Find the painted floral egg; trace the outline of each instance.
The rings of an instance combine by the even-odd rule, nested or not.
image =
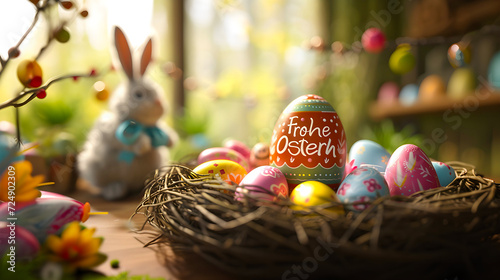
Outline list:
[[[46,195],[42,194],[42,196],[33,201],[20,203],[16,203],[16,216],[17,220],[16,224],[23,227],[30,232],[37,238],[39,242],[44,242],[47,236],[55,233],[65,225],[70,222],[77,221],[85,222],[89,216],[90,206],[87,202],[84,204],[76,200],[68,198],[61,198],[58,196]],[[4,221],[8,222],[9,214],[8,203],[0,204],[0,221]]]
[[[223,142],[223,146],[227,148],[231,149],[239,153],[248,161],[251,153],[250,147],[249,149],[244,143],[237,140],[232,139],[228,139]]]
[[[206,149],[199,154],[198,159],[198,165],[208,161],[220,159],[224,159],[233,161],[239,164],[248,171],[250,168],[248,160],[242,155],[238,152],[232,149],[224,147],[217,147],[211,148]]]
[[[319,96],[310,94],[299,97],[287,106],[279,118],[274,128],[270,149],[270,165],[279,168],[287,178],[290,190],[302,182],[313,180],[321,182],[336,190],[340,184],[342,179],[346,160],[346,141],[344,129],[341,121],[335,110],[326,100]]]
[[[202,163],[196,167],[193,171],[198,174],[203,175],[209,175],[213,178],[219,178],[226,182],[230,184],[233,182],[239,184],[241,181],[247,174],[246,170],[242,166],[237,163],[233,161],[229,160],[219,159],[221,160],[214,160]]]
[[[369,140],[359,140],[352,145],[349,154],[349,162],[354,161],[353,166],[359,167],[363,164],[366,164],[374,168],[380,172],[385,172],[387,165],[389,159],[391,155],[386,149],[379,144],[373,141]]]
[[[381,173],[375,169],[370,167],[359,167],[354,170],[344,179],[337,192],[337,195],[341,202],[348,205],[344,205],[346,209],[357,212],[362,211],[369,206],[366,204],[357,204],[357,202],[362,203],[372,201],[380,197],[390,195],[389,189],[385,180]]]
[[[442,162],[434,161],[432,163],[434,168],[435,168],[439,181],[439,182],[442,187],[446,187],[447,186],[456,178],[456,174],[454,169],[448,165]]]
[[[288,197],[288,187],[286,179],[282,172],[278,168],[270,166],[261,166],[254,169],[247,174],[240,183],[240,185],[236,190],[235,196],[236,200],[240,200],[246,196],[273,201],[280,199],[284,199]]]
[[[251,168],[255,168],[259,166],[269,165],[269,145],[264,143],[256,143],[251,150],[250,159],[250,164]]]
[[[327,185],[317,181],[307,181],[300,184],[295,188],[293,190],[290,195],[291,200],[295,205],[291,208],[297,210],[303,210],[307,207],[312,207],[330,203],[335,202],[340,202],[334,190]],[[327,209],[336,213],[344,214],[344,210],[342,206],[339,205],[338,207],[332,207]]]
[[[471,53],[470,48],[467,43],[462,42],[458,42],[458,43],[453,44],[449,47],[448,52],[448,59],[451,65],[455,68],[462,67],[469,63],[470,63],[470,59]]]
[[[385,176],[391,195],[410,195],[416,192],[440,187],[439,179],[433,166],[430,160],[424,152],[417,146],[410,144],[405,144],[396,149],[390,158],[386,169]]]

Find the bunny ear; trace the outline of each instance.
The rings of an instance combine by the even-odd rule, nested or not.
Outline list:
[[[148,66],[152,59],[152,41],[153,40],[149,39],[143,51],[140,63],[140,76],[142,77],[144,74]]]
[[[133,74],[132,54],[127,40],[123,32],[120,28],[116,26],[115,29],[114,35],[115,39],[115,45],[118,55],[120,61],[123,69],[130,80],[133,80],[134,75]]]

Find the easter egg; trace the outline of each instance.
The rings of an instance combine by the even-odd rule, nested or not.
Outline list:
[[[240,183],[238,188],[236,190],[235,197],[238,201],[246,196],[261,199],[272,201],[280,199],[284,199],[288,197],[288,187],[286,179],[282,172],[278,168],[270,166],[261,166],[254,169],[246,175]]]
[[[361,41],[363,47],[367,52],[374,53],[378,53],[382,51],[384,49],[386,41],[386,37],[382,31],[380,29],[376,28],[369,28],[364,32],[362,36]]]
[[[414,68],[416,62],[414,57],[410,50],[410,46],[405,44],[401,44],[403,45],[398,46],[389,59],[389,66],[392,71],[397,74],[404,74],[410,71]]]
[[[211,148],[206,149],[199,154],[198,159],[198,165],[208,161],[220,159],[224,159],[233,161],[241,165],[246,170],[250,170],[249,164],[247,159],[245,158],[239,153],[232,149],[227,148],[223,147],[217,147]]]
[[[476,76],[470,68],[466,68],[462,67],[455,70],[451,76],[448,83],[448,94],[451,99],[458,100],[463,99],[468,96],[474,94],[477,85],[476,80]]]
[[[337,192],[337,195],[340,201],[345,204],[346,209],[357,212],[365,209],[369,206],[366,203],[374,200],[380,197],[390,195],[389,189],[385,180],[381,173],[375,169],[370,167],[359,167],[354,170],[344,179]]]
[[[443,187],[447,186],[456,178],[456,174],[454,169],[448,165],[442,162],[434,161],[432,163],[438,177],[440,185]]]
[[[295,204],[291,209],[298,210],[304,210],[308,207],[312,207],[330,203],[335,202],[340,202],[334,190],[327,185],[317,181],[305,181],[294,188],[290,195],[291,201]],[[343,214],[344,210],[341,205],[327,208],[327,209],[336,213]]]
[[[352,145],[349,154],[349,162],[354,161],[353,166],[359,167],[363,164],[368,165],[373,168],[380,172],[384,172],[387,166],[388,161],[391,155],[386,149],[379,144],[373,141],[369,140],[359,140]]]
[[[250,164],[251,168],[255,168],[259,166],[269,165],[269,145],[265,143],[257,143],[252,147],[250,155]]]
[[[9,222],[4,222],[0,221],[0,255],[3,256],[7,254],[7,263],[10,258],[9,254],[15,258],[22,259],[27,259],[32,258],[36,256],[40,248],[40,244],[34,235],[23,227],[18,225],[14,222],[14,226]],[[15,250],[11,250],[10,246],[15,246]],[[14,240],[14,244],[12,240]]]
[[[270,165],[279,168],[287,178],[290,190],[302,182],[314,180],[325,184],[337,190],[343,175],[346,158],[346,141],[344,129],[341,121],[335,110],[326,100],[319,96],[310,94],[302,96],[294,100],[288,105],[280,116],[274,128],[270,149]]]
[[[399,98],[400,103],[406,106],[408,106],[414,104],[418,99],[419,87],[415,84],[407,84],[402,88],[400,93]]]
[[[239,153],[247,160],[249,159],[251,152],[250,148],[247,147],[244,143],[237,140],[232,139],[228,139],[223,142],[223,146],[227,148],[231,149]]]
[[[500,52],[497,52],[493,57],[490,62],[488,70],[488,82],[494,87],[498,89],[500,88]]]
[[[439,179],[433,166],[430,160],[424,152],[417,146],[410,144],[405,144],[396,149],[390,158],[384,176],[388,185],[389,189],[391,195],[410,195],[416,192],[440,187]]]
[[[234,183],[239,184],[241,181],[247,174],[246,170],[242,166],[235,162],[230,160],[219,159],[205,162],[197,166],[193,171],[198,174],[205,175],[210,175],[212,179],[218,178],[230,184]]]
[[[48,235],[57,233],[63,226],[72,221],[79,221],[84,222],[88,219],[90,210],[90,205],[65,196],[47,192],[43,192],[42,196],[33,201],[20,203],[16,203],[16,224],[23,227],[30,232],[37,238],[39,242],[43,242]],[[9,209],[7,203],[0,204],[0,221],[4,221],[8,222],[9,214]]]
[[[399,94],[400,90],[398,85],[394,82],[385,82],[380,88],[378,93],[378,97],[377,99],[379,103],[392,103],[397,101],[398,99]]]
[[[42,69],[36,60],[22,60],[17,67],[17,76],[20,82],[25,86],[30,88],[34,88],[38,87],[42,85],[42,77],[43,73]]]
[[[448,50],[448,59],[451,65],[455,68],[462,67],[469,63],[470,63],[470,50],[469,45],[463,42],[459,42],[450,46]]]
[[[430,75],[426,77],[421,83],[419,89],[419,99],[423,101],[433,101],[440,98],[445,97],[446,93],[446,86],[443,80],[440,76],[436,75]]]

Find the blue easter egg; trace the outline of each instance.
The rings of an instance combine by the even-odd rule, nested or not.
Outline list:
[[[488,80],[491,85],[496,88],[500,88],[500,52],[497,52],[493,57],[489,65],[488,76]]]
[[[380,172],[384,172],[387,166],[388,161],[391,155],[387,150],[379,144],[373,141],[369,140],[359,140],[352,145],[349,154],[349,162],[354,161],[353,166],[359,167],[363,164],[368,165],[374,168]]]
[[[441,186],[444,187],[448,186],[456,177],[456,175],[454,169],[448,165],[444,163],[436,161],[432,162],[434,169],[435,169]]]
[[[408,106],[413,104],[418,100],[418,96],[419,88],[416,84],[408,84],[403,87],[400,92],[399,96],[399,100],[401,104]]]
[[[346,204],[345,208],[352,211],[358,212],[362,211],[368,207],[368,203],[380,197],[390,195],[388,186],[384,178],[379,171],[370,167],[358,167],[349,174],[346,177],[341,184],[337,192],[337,196],[342,203]],[[366,202],[359,204],[353,202]]]

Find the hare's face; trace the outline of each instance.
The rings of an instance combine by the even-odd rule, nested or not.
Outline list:
[[[154,125],[160,119],[164,112],[164,107],[162,99],[157,92],[157,89],[146,83],[138,82],[140,83],[134,82],[130,84],[130,89],[127,91],[130,111],[130,118],[135,120],[146,125]]]

